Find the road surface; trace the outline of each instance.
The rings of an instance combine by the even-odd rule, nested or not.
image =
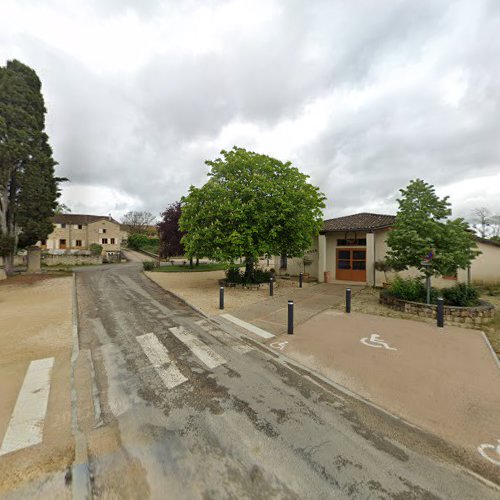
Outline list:
[[[174,297],[166,293],[142,274],[140,262],[78,270],[76,279],[78,311],[78,352],[74,353],[74,428],[77,439],[76,460],[71,480],[74,493],[85,494],[85,487],[94,498],[315,498],[498,498],[499,491],[458,467],[432,438],[380,411],[309,377],[239,332],[206,319]]]

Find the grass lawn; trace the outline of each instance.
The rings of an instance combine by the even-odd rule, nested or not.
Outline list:
[[[170,264],[162,266],[159,268],[154,269],[154,272],[203,272],[221,270],[227,270],[227,264],[223,263],[201,263],[197,266],[193,264],[193,268],[189,268],[189,264],[183,265],[170,265]]]

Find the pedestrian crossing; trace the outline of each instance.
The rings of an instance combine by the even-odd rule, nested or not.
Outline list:
[[[30,361],[7,427],[2,439],[2,429],[0,429],[0,457],[7,454],[42,443],[50,391],[54,357]],[[166,347],[153,331],[134,337],[147,361],[147,365],[154,370],[167,390],[171,390],[189,381],[186,371],[182,372]],[[194,333],[183,326],[169,328],[170,333],[183,344],[206,369],[213,370],[228,363],[227,359],[213,349]],[[129,391],[117,392],[112,390],[123,386],[126,382],[122,379],[113,378],[113,373],[121,372],[107,369],[116,365],[120,349],[115,343],[106,343],[99,348],[100,355],[105,364],[109,387],[107,393],[109,408],[116,417],[124,413],[122,399],[129,397]],[[224,347],[244,356],[255,349],[223,331],[207,320],[196,321],[196,326],[223,343]]]
[[[55,358],[46,358],[32,361],[29,365],[10,420],[0,448],[0,456],[41,443],[43,436],[43,426],[47,409],[50,387],[51,374]]]

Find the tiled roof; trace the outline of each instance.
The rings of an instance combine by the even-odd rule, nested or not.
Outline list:
[[[396,217],[392,215],[387,215],[368,213],[360,213],[357,214],[325,220],[323,230],[326,231],[368,231],[393,226]]]
[[[120,224],[110,216],[89,215],[83,214],[57,214],[53,216],[52,221],[53,223],[66,224],[71,224],[75,225],[80,224],[89,224],[97,221],[104,220],[108,220],[116,224]]]

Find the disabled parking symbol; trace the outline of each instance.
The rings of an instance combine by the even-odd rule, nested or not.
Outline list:
[[[500,466],[500,438],[497,445],[491,444],[489,443],[481,444],[478,448],[479,453],[486,459],[495,465]]]
[[[369,347],[379,348],[383,348],[389,350],[397,351],[397,349],[389,346],[389,344],[382,339],[380,337],[378,334],[372,334],[369,338],[367,337],[361,339],[360,342],[365,345]]]

